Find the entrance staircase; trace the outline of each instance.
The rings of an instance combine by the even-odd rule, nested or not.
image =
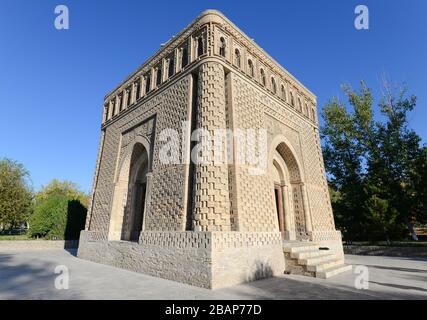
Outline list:
[[[318,244],[312,242],[298,241],[287,241],[283,243],[283,249],[285,257],[285,274],[294,274],[310,276],[325,279],[344,272],[350,271],[353,266],[344,264],[344,258],[332,252],[326,248],[320,248]]]

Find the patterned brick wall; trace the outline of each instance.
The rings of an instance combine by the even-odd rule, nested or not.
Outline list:
[[[198,231],[227,231],[231,229],[230,222],[230,209],[228,179],[228,169],[227,164],[215,164],[213,160],[215,156],[213,148],[204,157],[200,157],[195,167],[194,195],[193,222],[193,230]],[[219,129],[226,129],[225,98],[225,78],[224,69],[221,64],[209,62],[201,65],[199,69],[198,84],[198,92],[196,112],[197,129],[203,128],[209,132],[210,136],[210,144],[213,145],[214,130]],[[222,150],[225,150],[225,141],[223,141]],[[202,161],[206,163],[199,163]]]
[[[309,204],[312,217],[313,230],[322,231],[335,230],[332,208],[331,208],[328,188],[326,178],[318,130],[308,126],[304,126],[302,133],[304,156],[304,164],[306,172],[306,182]]]
[[[160,161],[159,153],[162,146],[166,143],[159,141],[158,136],[162,130],[166,128],[175,130],[178,133],[179,141],[182,141],[182,122],[187,119],[190,101],[190,76],[186,76],[184,79],[178,82],[163,92],[156,123],[156,138],[154,142],[152,182],[151,196],[149,200],[146,220],[145,230],[165,230],[183,231],[185,228],[185,221],[186,213],[184,212],[185,202],[185,190],[184,185],[187,178],[185,175],[185,166],[182,164],[165,164]]]
[[[284,135],[293,149],[299,161],[307,190],[307,197],[309,209],[311,216],[313,230],[325,231],[335,229],[325,175],[318,131],[312,124],[296,114],[275,99],[270,98],[268,94],[237,75],[233,77],[232,97],[233,115],[236,126],[240,128],[266,128],[268,132],[269,149],[275,147],[270,144],[277,135]],[[274,195],[272,189],[272,182],[269,177],[261,176],[252,176],[242,167],[236,169],[238,208],[238,218],[241,231],[245,230],[261,231],[276,230],[276,215],[274,207]],[[296,231],[304,231],[305,221],[303,209],[303,197],[299,185],[294,184],[293,202],[296,227]],[[297,164],[287,160],[287,165],[292,166]],[[290,175],[296,171],[289,168]],[[291,176],[291,180],[300,180]]]
[[[285,266],[280,233],[228,232],[167,232],[150,231],[141,233],[140,243],[124,241],[111,241],[101,240],[98,232],[82,231],[78,253],[78,257],[92,261],[164,278],[169,279],[207,288],[217,288],[257,279],[262,276],[261,271],[266,270],[265,277],[282,274]]]
[[[98,176],[93,196],[92,214],[90,230],[104,233],[105,238],[108,231],[115,183],[115,178],[119,173],[127,152],[137,136],[144,136],[150,143],[152,148],[150,157],[154,159],[152,163],[152,183],[151,196],[148,200],[145,221],[145,230],[183,230],[185,216],[183,211],[184,203],[184,165],[178,164],[162,164],[159,159],[159,150],[163,143],[155,139],[155,135],[165,128],[172,128],[178,132],[180,140],[182,135],[181,129],[182,121],[186,121],[189,105],[190,76],[186,76],[156,95],[152,96],[149,100],[144,101],[119,118],[105,129],[104,141],[96,175]]]
[[[107,234],[109,225],[109,218],[111,203],[113,197],[115,164],[116,164],[119,135],[113,125],[105,129],[103,149],[98,171],[98,180],[94,190],[90,229],[92,231],[98,231]]]
[[[97,165],[99,177],[94,181],[97,185],[93,198],[91,225],[91,230],[107,232],[110,218],[111,202],[114,189],[114,178],[121,167],[126,151],[138,135],[146,137],[152,143],[152,183],[151,196],[148,200],[145,222],[145,230],[184,230],[186,217],[185,208],[186,177],[184,164],[164,164],[159,161],[159,150],[163,143],[154,139],[154,130],[158,133],[165,128],[174,128],[182,140],[182,121],[187,120],[191,87],[189,75],[133,110],[106,128],[103,138],[102,151]],[[303,171],[307,188],[309,209],[312,217],[313,230],[323,231],[334,230],[334,225],[325,176],[318,132],[310,123],[293,114],[282,105],[237,75],[230,76],[228,81],[232,81],[227,91],[223,66],[217,63],[205,63],[199,69],[199,95],[197,101],[197,127],[206,129],[213,135],[213,129],[231,127],[231,123],[238,129],[267,128],[269,144],[278,133],[284,135],[295,150]],[[267,175],[252,175],[247,166],[207,165],[197,165],[195,172],[193,220],[193,229],[200,231],[276,231],[277,224],[271,178]],[[303,202],[300,190],[294,187],[293,203],[297,231],[303,231],[304,219]],[[259,153],[257,144],[254,144],[255,153]],[[231,216],[234,223],[232,229]]]
[[[102,131],[94,180],[94,189],[87,222],[88,230],[81,233],[79,257],[161,277],[209,288],[218,287],[283,273],[284,261],[282,242],[275,205],[274,183],[268,167],[263,174],[255,175],[253,169],[261,164],[254,164],[228,163],[220,164],[213,162],[217,151],[209,151],[206,162],[190,165],[180,163],[167,164],[160,161],[160,151],[164,144],[158,137],[165,128],[175,130],[179,142],[183,141],[182,122],[193,118],[192,129],[205,129],[211,134],[210,145],[216,129],[249,130],[266,129],[268,148],[251,138],[246,141],[249,150],[246,155],[258,160],[268,155],[267,165],[272,165],[272,156],[282,162],[285,174],[280,186],[285,192],[287,216],[290,225],[287,233],[300,239],[305,237],[335,247],[342,252],[340,232],[335,231],[316,122],[286,104],[279,92],[274,93],[269,80],[271,75],[290,92],[315,108],[315,96],[217,12],[208,12],[197,19],[106,97],[105,104],[110,104],[137,83],[143,88],[144,73],[152,72],[183,45],[190,48],[188,65],[184,69],[178,68],[172,78],[166,79],[157,87],[116,115],[110,114]],[[147,192],[143,230],[138,242],[118,241],[126,203],[130,157],[136,141],[143,144],[148,151],[150,163],[147,178]],[[203,29],[206,37],[206,53],[197,55],[197,37]],[[225,37],[228,45],[225,58],[219,55],[217,35]],[[234,149],[235,138],[230,141],[222,140],[222,151]],[[259,76],[260,66],[265,69],[268,81],[263,89]],[[236,63],[233,55],[237,47],[241,55],[241,63]],[[246,66],[248,57],[254,64],[254,74]],[[307,225],[313,228],[305,233]]]
[[[237,213],[239,224],[239,231],[278,231],[278,225],[277,218],[274,206],[274,196],[272,188],[272,179],[267,175],[255,175],[251,174],[250,167],[243,164],[237,164],[235,170],[237,206]],[[244,81],[238,75],[233,75],[232,80],[232,97],[233,118],[235,129],[258,129],[265,128],[264,110],[260,101],[260,96],[258,90],[253,86]],[[258,157],[260,152],[257,142],[253,147],[255,157]]]

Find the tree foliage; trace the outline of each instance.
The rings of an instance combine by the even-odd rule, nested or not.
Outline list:
[[[68,203],[68,199],[62,195],[53,194],[37,204],[34,211],[30,219],[30,236],[35,237],[42,237],[50,239],[64,239],[67,217]]]
[[[61,181],[57,179],[53,179],[47,186],[43,186],[40,191],[35,195],[36,203],[39,203],[47,199],[53,195],[60,195],[70,200],[77,200],[81,202],[85,206],[87,206],[89,198],[88,195],[81,191],[76,184],[70,181],[64,180],[66,181]]]
[[[30,228],[29,232],[31,237],[41,237],[49,239],[78,239],[80,230],[84,229],[87,210],[85,205],[88,198],[86,194],[78,189],[74,183],[67,181],[62,182],[55,179],[50,183],[44,187],[37,193],[36,197],[34,213],[31,217],[30,222]]]
[[[325,122],[320,131],[324,142],[323,148],[332,202],[338,225],[347,239],[357,239],[398,238],[404,236],[404,225],[413,233],[412,223],[416,221],[426,222],[426,170],[427,164],[426,147],[420,146],[421,139],[408,125],[408,113],[412,111],[416,104],[416,97],[406,95],[406,90],[396,90],[384,82],[384,93],[378,104],[378,110],[381,120],[374,120],[373,97],[372,92],[362,81],[360,91],[355,91],[349,86],[343,86],[350,108],[343,102],[335,98],[325,105],[322,112]]]
[[[6,158],[4,159],[0,159],[0,224],[4,227],[13,228],[27,221],[28,218],[31,212],[32,198],[32,193],[29,181],[29,173],[21,163]]]

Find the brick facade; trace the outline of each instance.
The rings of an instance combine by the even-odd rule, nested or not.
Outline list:
[[[219,12],[210,10],[205,12],[166,44],[126,80],[105,97],[103,121],[91,202],[85,230],[80,239],[79,257],[179,281],[210,288],[247,281],[282,273],[285,264],[281,245],[282,239],[324,242],[338,252],[342,252],[340,233],[335,230],[319,139],[316,106],[316,97]],[[265,131],[267,143],[259,144],[256,136],[247,136],[245,141],[248,154],[259,161],[255,165],[237,161],[239,137],[224,138],[219,145],[226,152],[223,163],[213,162],[216,150],[199,154],[197,164],[189,161],[195,143],[188,134],[200,129],[207,130],[212,138],[216,129],[243,130]],[[132,155],[136,145],[143,149],[146,158],[139,160],[146,167],[143,218],[138,242],[123,241],[124,221],[132,215],[135,198],[131,187],[135,160]],[[274,189],[275,179],[273,162],[283,169],[283,177],[279,184],[283,192],[286,230],[279,230]],[[170,152],[179,156],[179,163],[168,163],[163,160],[165,140],[161,137],[165,130],[175,132],[180,143],[174,145]],[[265,171],[254,172],[254,166]]]

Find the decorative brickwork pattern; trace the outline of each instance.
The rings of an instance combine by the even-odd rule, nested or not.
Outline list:
[[[153,156],[152,182],[151,197],[148,204],[148,209],[144,230],[158,231],[163,230],[183,231],[185,228],[184,195],[186,191],[184,187],[187,178],[185,175],[185,165],[181,164],[165,164],[160,161],[159,151],[166,143],[155,138]],[[190,76],[186,76],[184,79],[178,82],[161,93],[162,100],[159,106],[159,111],[156,126],[156,136],[164,129],[170,129],[175,130],[180,142],[183,138],[182,133],[182,123],[187,120],[188,112],[189,108]],[[175,151],[180,155],[180,149]],[[175,145],[177,149],[181,145]],[[183,162],[180,156],[180,162]]]
[[[339,231],[333,230],[329,230],[331,231],[313,231],[312,234],[312,240],[316,242],[328,241],[332,240],[336,240],[341,241],[342,237],[341,232]]]
[[[102,157],[102,153],[104,148],[104,143],[105,133],[106,132],[102,131],[98,148],[98,154],[95,168],[95,172],[93,180],[93,189],[91,193],[90,201],[87,213],[85,225],[85,229],[88,230],[90,227],[92,216],[93,211],[92,209],[94,201],[95,190],[97,189],[98,179],[98,175],[101,157]]]
[[[238,198],[237,213],[239,221],[239,231],[272,231],[277,230],[278,223],[274,205],[274,197],[271,178],[267,175],[253,175],[248,166],[236,164],[235,172],[236,186],[236,195]],[[253,129],[257,130],[265,127],[262,105],[259,100],[259,93],[257,89],[241,79],[238,75],[232,77],[233,113],[235,127],[243,130],[248,129]],[[255,158],[260,156],[258,144],[254,143],[251,147]]]
[[[107,233],[110,222],[110,216],[115,183],[114,178],[118,176],[120,170],[127,171],[123,164],[127,154],[132,151],[129,147],[134,143],[136,137],[142,136],[148,140],[153,147],[151,158],[154,159],[151,164],[153,173],[151,195],[147,207],[145,222],[145,230],[182,230],[185,223],[183,209],[184,205],[183,201],[184,165],[174,164],[165,165],[160,162],[158,154],[163,142],[154,139],[155,134],[166,128],[173,128],[181,137],[182,121],[186,121],[189,105],[189,77],[187,76],[157,95],[131,109],[120,118],[105,129],[103,149],[98,172],[99,177],[97,186],[94,192],[91,231],[99,231]],[[127,200],[126,195],[123,201],[124,205]]]
[[[303,203],[301,192],[301,189],[299,184],[295,184],[297,185],[292,185],[293,204],[294,206],[295,228],[295,229],[298,233],[305,232],[306,230],[306,224],[304,212]]]
[[[331,230],[335,230],[332,209],[330,204],[329,193],[325,174],[318,130],[306,125],[301,133],[304,158],[304,165],[306,172],[306,182],[309,206],[312,218],[313,230],[324,231]]]
[[[278,245],[280,246],[282,242],[279,232],[275,232],[214,232],[212,234],[212,244],[213,248],[219,250],[227,248],[257,247],[262,246]]]
[[[284,269],[284,262],[280,233],[203,232],[144,232],[141,236],[139,244],[125,241],[109,241],[101,240],[93,241],[99,237],[91,231],[82,231],[78,253],[78,257],[85,259],[155,276],[207,288],[217,288],[257,279],[261,277],[258,269],[261,264],[267,268],[269,272],[264,276],[278,275],[282,274]]]
[[[194,186],[195,202],[193,212],[193,229],[196,231],[228,231],[231,229],[228,181],[228,168],[226,164],[215,164],[213,160],[216,156],[212,147],[210,152],[200,157],[198,162],[195,166],[195,181]],[[225,102],[225,77],[224,70],[221,64],[208,62],[201,65],[199,71],[199,76],[197,104],[197,128],[207,130],[210,135],[210,145],[213,146],[214,130],[219,129],[226,129]],[[226,141],[223,141],[222,150],[225,150]]]
[[[116,88],[105,97],[102,131],[93,183],[93,190],[86,226],[80,237],[79,257],[94,261],[208,288],[214,288],[283,273],[285,264],[281,239],[313,241],[328,247],[334,252],[342,254],[341,234],[335,230],[317,127],[316,97],[218,11],[207,11],[201,15]],[[211,137],[200,137],[195,146],[201,147],[197,164],[183,164],[182,142],[189,139],[183,135],[183,121],[189,121],[191,129],[207,130]],[[214,134],[217,129],[231,129],[235,137],[221,141],[221,155],[213,147],[207,155],[203,146],[206,142],[214,146]],[[178,154],[178,162],[168,163],[161,159],[167,145],[172,147],[168,154]],[[166,128],[178,140],[176,145],[168,144],[160,138]],[[300,101],[315,112],[308,113],[298,107]],[[218,163],[214,159],[225,160],[227,150],[233,161]],[[169,59],[175,59],[174,71],[169,73]],[[156,80],[157,68],[162,68],[162,79]],[[265,132],[268,141],[258,141]],[[125,101],[123,108],[118,110],[119,101]],[[124,229],[133,237],[122,236]],[[139,160],[132,161],[133,150],[138,150],[134,158]],[[267,83],[262,82],[261,67]],[[243,132],[244,142],[236,136]],[[152,75],[150,84],[145,76]],[[243,142],[244,159],[241,153]]]
[[[141,234],[140,240],[140,244],[145,245],[164,247],[171,247],[194,248],[198,248],[211,249],[211,238],[210,233],[204,232],[190,232],[192,231],[184,232],[155,232],[149,231]]]
[[[271,142],[276,135],[284,135],[295,151],[301,167],[299,167],[286,144],[279,144],[278,151],[286,161],[289,171],[291,181],[299,182],[303,179],[298,175],[299,169],[303,172],[307,189],[307,201],[309,205],[308,209],[312,218],[312,227],[316,230],[334,230],[333,219],[323,164],[318,131],[313,125],[302,117],[297,115],[287,107],[263,93],[238,76],[234,76],[233,90],[233,114],[239,127],[267,128],[268,132],[268,138]],[[299,184],[293,187],[293,203],[296,232],[305,232],[306,221],[302,196]],[[246,207],[239,211],[239,218],[244,220],[244,216],[251,212],[251,199],[245,198],[245,194],[251,194],[252,198],[255,192],[243,189],[236,192]],[[243,185],[260,185],[252,180],[262,180],[242,175],[238,168],[236,175]],[[256,208],[256,212],[267,211],[269,204],[263,204],[261,208]],[[249,220],[253,223],[257,219],[250,216]],[[263,199],[271,199],[273,195],[268,195]],[[271,188],[267,182],[265,188]],[[263,201],[254,200],[259,204]]]

